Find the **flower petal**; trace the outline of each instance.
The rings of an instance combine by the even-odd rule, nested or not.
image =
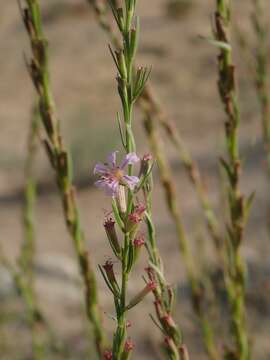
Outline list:
[[[136,176],[132,176],[124,175],[123,178],[125,181],[128,187],[129,187],[132,191],[135,187],[139,182],[139,178]]]
[[[111,168],[115,168],[116,166],[116,155],[118,151],[116,151],[112,152],[111,154],[109,154],[107,159],[108,163]]]
[[[132,165],[138,162],[139,160],[140,162],[140,159],[135,152],[131,152],[133,153],[128,153],[124,158],[120,166],[121,170],[122,169],[128,165]]]
[[[118,190],[119,186],[119,182],[115,180],[116,181],[106,183],[106,187],[105,189],[106,195],[111,196],[113,197],[117,195]]]
[[[94,168],[94,174],[104,174],[109,172],[110,170],[106,165],[99,163],[97,163]]]
[[[114,196],[116,195],[118,191],[119,183],[117,180],[111,181],[107,180],[109,179],[104,178],[104,179],[97,180],[94,184],[99,188],[103,189],[104,190],[106,195],[110,196]]]
[[[105,188],[107,185],[105,180],[98,180],[93,184],[99,188]]]

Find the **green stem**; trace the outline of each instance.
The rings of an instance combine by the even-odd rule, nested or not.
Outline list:
[[[40,6],[38,0],[26,0],[27,7],[22,10],[22,15],[30,40],[32,52],[32,59],[29,67],[33,83],[38,93],[40,114],[42,123],[47,136],[44,142],[45,147],[48,157],[55,172],[56,180],[61,197],[66,225],[72,239],[84,286],[85,294],[85,301],[86,313],[91,324],[92,324],[95,341],[96,349],[100,359],[103,357],[104,339],[104,335],[102,327],[102,317],[98,306],[97,289],[95,276],[85,242],[84,234],[80,224],[80,220],[75,191],[72,181],[72,169],[70,157],[63,144],[59,121],[56,117],[49,76],[48,57],[47,41],[44,37],[42,27]]]
[[[208,335],[211,331],[212,335],[204,339],[205,348],[211,360],[217,360],[219,359],[214,340],[214,335],[212,327],[206,315],[201,312],[203,307],[200,305],[203,301],[202,294],[200,287],[199,281],[195,272],[194,264],[190,249],[189,242],[182,221],[181,212],[177,200],[174,181],[172,177],[171,170],[163,151],[161,142],[158,136],[157,130],[152,117],[149,115],[145,120],[145,125],[153,153],[157,161],[158,166],[162,183],[166,197],[167,206],[176,228],[178,242],[180,251],[183,257],[189,282],[192,290],[193,306],[195,312],[198,317],[200,324],[204,324],[208,323]],[[211,356],[216,353],[215,357]],[[202,334],[205,334],[204,330]]]
[[[26,304],[28,311],[28,321],[32,336],[32,341],[33,355],[34,359],[39,360],[43,359],[45,349],[43,344],[39,337],[40,333],[39,329],[42,322],[43,316],[39,310],[37,310],[37,305],[34,282],[34,267],[35,245],[34,222],[34,209],[36,194],[36,185],[33,173],[33,169],[37,148],[37,136],[39,125],[39,114],[36,106],[33,110],[33,117],[31,121],[30,131],[28,141],[28,146],[27,157],[25,165],[25,174],[26,182],[24,198],[23,219],[24,240],[22,244],[21,251],[18,261],[21,274],[16,276],[16,282]]]
[[[225,282],[231,309],[231,332],[235,344],[234,349],[230,350],[230,354],[241,360],[248,360],[250,356],[250,347],[246,324],[245,303],[245,268],[240,252],[249,204],[241,193],[239,185],[240,179],[241,162],[239,155],[238,135],[240,119],[240,114],[235,79],[235,68],[232,61],[232,54],[229,36],[229,32],[231,9],[230,4],[228,0],[217,0],[217,10],[215,14],[215,34],[216,38],[219,42],[226,43],[228,46],[220,48],[220,52],[218,58],[219,82],[218,83],[220,96],[222,101],[227,119],[225,123],[225,130],[228,161],[222,160],[228,179],[228,198],[230,214],[230,222],[228,226],[228,236],[226,250]]]

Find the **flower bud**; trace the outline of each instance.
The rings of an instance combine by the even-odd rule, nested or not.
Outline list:
[[[141,249],[145,244],[145,242],[144,235],[142,234],[140,235],[134,239],[133,243],[134,247],[134,262],[136,262],[139,256]]]
[[[138,249],[145,245],[145,240],[143,235],[139,235],[141,236],[136,237],[133,242],[136,249],[137,247]]]
[[[130,215],[129,213],[127,224],[127,231],[131,233],[135,236],[141,222],[142,222],[144,215],[146,209],[144,205],[136,205],[133,212]]]
[[[130,340],[132,339],[127,339],[124,346],[124,350],[121,358],[123,360],[127,360],[129,359],[134,348],[134,343]]]
[[[126,351],[128,352],[134,349],[134,345],[132,341],[129,339],[125,342],[125,347],[124,345],[125,351]]]
[[[119,287],[117,281],[115,277],[113,266],[113,262],[109,260],[107,260],[105,264],[102,266],[105,271],[107,278],[107,279],[109,283],[112,287],[115,293],[118,293],[119,291]]]
[[[157,285],[155,282],[148,282],[145,287],[133,298],[127,306],[126,309],[128,310],[134,307],[135,306],[145,298],[148,294],[156,289]]]
[[[116,256],[119,256],[121,249],[119,244],[118,239],[115,228],[115,221],[111,218],[107,218],[104,223],[104,227],[109,241],[112,248]]]
[[[180,339],[180,334],[177,326],[174,320],[170,314],[167,314],[160,318],[160,320],[162,325],[167,334],[173,339],[177,341]]]
[[[104,360],[112,360],[113,359],[113,355],[112,351],[108,350],[105,351],[103,356]]]
[[[152,268],[149,266],[144,269],[146,272],[150,280],[150,281],[154,281],[155,279],[155,273],[153,269],[154,268]]]
[[[151,168],[153,162],[153,158],[151,154],[145,154],[141,160],[141,166],[140,168],[139,177],[148,175],[149,171]]]
[[[166,314],[162,319],[162,320],[167,327],[176,328],[176,324],[175,324],[174,320],[170,314]]]

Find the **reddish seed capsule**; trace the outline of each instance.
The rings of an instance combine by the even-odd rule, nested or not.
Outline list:
[[[166,326],[173,328],[176,328],[177,327],[174,321],[174,320],[170,314],[166,314],[166,315],[162,317],[162,320]]]
[[[112,351],[107,350],[107,351],[104,352],[104,360],[112,360],[113,358],[113,356]]]
[[[113,267],[114,266],[112,261],[111,260],[107,260],[105,264],[102,266],[106,273],[107,277],[109,281],[112,285],[116,283],[116,280]]]
[[[138,248],[142,248],[140,247],[144,246],[145,242],[144,236],[142,235],[139,236],[134,239],[134,243],[133,241],[135,247]]]
[[[134,348],[134,343],[130,340],[132,339],[128,339],[125,343],[125,348],[124,346],[125,352],[129,352],[133,350]]]
[[[149,292],[152,291],[154,291],[155,290],[157,286],[156,282],[152,281],[151,281],[146,285],[146,289],[147,288]]]
[[[110,216],[110,218],[106,218],[104,222],[104,226],[107,231],[111,231],[113,228],[114,230],[115,222]]]
[[[145,244],[145,239],[143,234],[142,234],[138,236],[134,239],[133,243],[134,247],[134,263],[136,262],[140,254],[142,248]]]
[[[153,269],[149,266],[144,269],[146,272],[148,276],[150,281],[155,281],[155,273]]]
[[[140,223],[142,222],[146,208],[144,205],[139,205],[141,204],[137,205],[136,205],[132,213],[128,215],[128,217],[127,230],[130,232],[136,232],[136,231],[138,228]]]
[[[104,226],[107,236],[108,239],[116,254],[120,254],[121,249],[119,244],[118,239],[115,228],[115,221],[111,218],[107,218],[104,222]]]
[[[151,167],[151,166],[153,162],[153,158],[151,154],[145,154],[141,160],[141,165],[139,175],[139,177],[143,176],[147,176]]]

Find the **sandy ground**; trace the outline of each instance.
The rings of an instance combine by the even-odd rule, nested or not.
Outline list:
[[[42,1],[45,26],[50,45],[51,75],[57,108],[66,141],[73,154],[76,183],[90,184],[79,189],[78,195],[82,218],[89,248],[95,259],[95,266],[110,257],[110,251],[105,239],[102,226],[104,210],[109,208],[108,199],[91,187],[89,175],[95,161],[103,159],[109,151],[120,147],[115,118],[119,103],[115,89],[115,72],[107,47],[107,38],[99,28],[93,15],[83,0]],[[210,19],[214,1],[207,0],[195,1],[185,16],[175,20],[167,15],[166,1],[148,0],[139,4],[142,32],[138,63],[152,66],[151,81],[169,116],[174,119],[185,142],[200,166],[207,183],[214,206],[221,209],[222,199],[217,158],[223,151],[223,115],[216,90],[215,50],[205,42],[198,39],[198,35],[210,35]],[[30,112],[34,97],[32,86],[25,68],[22,53],[29,53],[27,40],[18,12],[15,1],[6,1],[1,5],[0,18],[0,116],[1,122],[0,145],[0,213],[1,243],[8,257],[15,259],[18,253],[22,236],[21,223],[21,192],[23,188],[23,170]],[[86,337],[78,279],[72,245],[65,229],[58,196],[53,185],[53,176],[42,149],[40,149],[36,165],[36,172],[42,192],[37,201],[36,227],[37,237],[37,287],[41,304],[58,336],[73,349],[68,358],[72,359],[85,358]],[[243,120],[241,130],[241,148],[244,160],[243,189],[247,194],[256,188],[256,197],[243,248],[243,254],[248,260],[252,273],[249,285],[249,301],[250,327],[256,338],[254,344],[255,360],[266,360],[270,358],[270,348],[268,337],[270,327],[265,315],[270,313],[268,256],[270,249],[267,225],[269,202],[268,180],[265,174],[265,165],[257,103],[245,65],[238,51],[236,59],[239,64],[239,79]],[[182,326],[192,359],[198,360],[204,359],[199,330],[189,305],[184,268],[179,254],[174,227],[167,213],[160,184],[156,180],[154,207],[159,242],[169,282],[178,286],[180,290],[176,310],[176,316]],[[184,221],[196,256],[204,238],[206,262],[211,261],[211,252],[197,200],[176,154],[170,144],[165,141],[166,149],[172,164]],[[160,341],[159,331],[153,326],[147,314],[151,311],[151,300],[147,299],[146,306],[140,306],[131,312],[131,335],[136,344],[135,359],[160,359],[153,344]],[[15,344],[9,340],[21,330],[13,319],[7,330],[3,332],[7,340],[0,342],[3,348],[1,359],[28,359],[24,355],[27,336]],[[112,303],[101,277],[97,274],[100,291],[100,301],[105,313],[104,320],[107,328],[113,331],[114,323],[107,314],[112,312]],[[248,7],[245,0],[236,3],[235,12],[239,17],[237,23],[242,29],[248,29]],[[148,148],[141,124],[141,114],[137,111],[135,122],[136,131],[139,141],[139,152],[143,154]],[[130,286],[130,295],[142,287],[141,272],[147,260],[143,258]],[[1,304],[6,308],[10,298],[3,295]],[[220,217],[224,221],[221,210]]]

